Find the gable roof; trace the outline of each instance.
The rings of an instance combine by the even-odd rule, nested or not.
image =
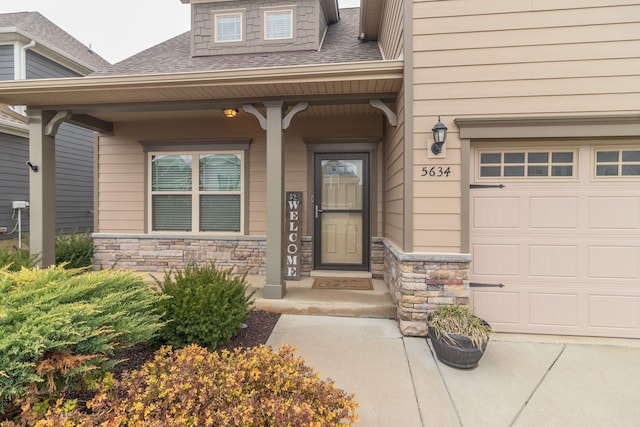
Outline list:
[[[363,42],[358,40],[359,24],[359,8],[340,9],[340,20],[329,27],[320,50],[227,55],[199,57],[191,57],[190,44],[190,31],[148,49],[101,71],[96,72],[92,76],[138,75],[143,74],[176,73],[258,68],[282,67],[323,64],[379,61],[383,59],[376,42]]]
[[[104,68],[111,64],[79,41],[56,25],[38,12],[18,12],[16,13],[10,13],[0,14],[0,31],[5,32],[9,32],[13,31],[22,33],[23,36],[27,37],[48,48],[56,50],[93,70]]]

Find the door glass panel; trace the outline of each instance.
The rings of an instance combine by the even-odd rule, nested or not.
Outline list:
[[[360,160],[323,160],[321,164],[322,166],[322,204],[321,209],[358,210],[362,209],[362,190],[363,186],[362,173],[363,162]]]
[[[363,217],[364,161],[360,159],[323,159],[320,164],[321,168],[321,199],[320,208],[322,212],[321,216],[320,239],[321,260],[323,264],[363,264]]]

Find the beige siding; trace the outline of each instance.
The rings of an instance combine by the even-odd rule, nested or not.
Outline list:
[[[527,0],[493,1],[459,0],[454,1],[413,1],[414,107],[414,251],[446,251],[457,252],[461,250],[461,145],[454,120],[466,116],[491,117],[630,114],[640,112],[640,59],[640,6],[637,2],[604,0],[531,1]],[[439,114],[449,130],[445,157],[431,158],[427,156],[431,129]],[[451,166],[452,173],[448,179],[423,179],[420,175],[421,167]]]
[[[385,213],[384,218],[385,222],[384,227],[386,238],[395,243],[398,247],[402,248],[404,244],[403,232],[404,224],[404,155],[404,98],[401,90],[401,94],[396,103],[395,110],[398,116],[398,123],[397,127],[387,127],[385,158],[385,192],[384,199],[385,203],[384,210]]]
[[[145,233],[145,156],[140,140],[170,140],[185,141],[197,139],[251,138],[248,160],[249,180],[246,186],[247,196],[247,234],[261,236],[266,235],[266,144],[265,133],[252,117],[237,118],[232,121],[186,122],[154,122],[116,125],[115,136],[99,138],[98,206],[99,216],[97,233]],[[309,205],[308,184],[308,166],[307,147],[303,139],[311,137],[346,138],[374,136],[382,138],[382,116],[377,113],[369,116],[353,117],[301,117],[294,120],[290,129],[285,132],[285,191],[302,191],[307,210]],[[379,160],[376,174],[378,182],[374,183],[378,201],[377,212],[378,223],[373,228],[374,235],[381,234],[382,164]],[[306,214],[303,214],[303,235],[310,235]]]
[[[378,40],[384,59],[392,60],[399,59],[403,52],[403,0],[388,0],[384,2],[383,18],[381,24]]]

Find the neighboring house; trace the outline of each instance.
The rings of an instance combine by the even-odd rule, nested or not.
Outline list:
[[[0,81],[85,76],[98,69],[108,66],[107,62],[37,12],[0,14]],[[56,229],[60,231],[71,231],[75,229],[87,231],[93,230],[93,151],[94,139],[93,132],[70,124],[63,124],[59,129],[56,140]],[[18,212],[13,209],[13,201],[29,201],[29,169],[26,163],[29,159],[28,122],[23,106],[13,109],[0,104],[0,227],[7,227],[7,233],[0,233],[0,239],[11,239],[17,237]],[[24,209],[21,214],[23,232],[29,232],[29,209]]]
[[[57,81],[0,83],[0,102],[31,105],[32,155],[44,170],[55,162],[47,150],[56,125],[68,119],[102,131],[98,138],[96,263],[157,272],[194,260],[212,260],[266,276],[265,297],[286,298],[285,264],[293,264],[296,248],[288,242],[301,236],[300,269],[304,276],[319,270],[356,270],[385,280],[397,305],[399,326],[406,335],[426,335],[426,312],[437,304],[470,303],[499,331],[628,337],[640,337],[640,89],[638,3],[583,0],[569,2],[362,0],[362,8],[339,10],[333,0],[191,1],[193,30],[88,77]],[[31,239],[51,263],[52,233],[44,215]],[[32,186],[43,188],[31,209],[47,209],[48,176],[31,173]],[[300,192],[302,199],[300,224],[283,220],[295,200],[285,200],[285,192]],[[432,129],[440,116],[449,133],[441,152],[433,149]]]

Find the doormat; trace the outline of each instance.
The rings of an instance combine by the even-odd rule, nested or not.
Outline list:
[[[365,278],[333,278],[317,277],[314,281],[312,288],[313,289],[348,290],[373,290],[373,287],[371,279]]]

